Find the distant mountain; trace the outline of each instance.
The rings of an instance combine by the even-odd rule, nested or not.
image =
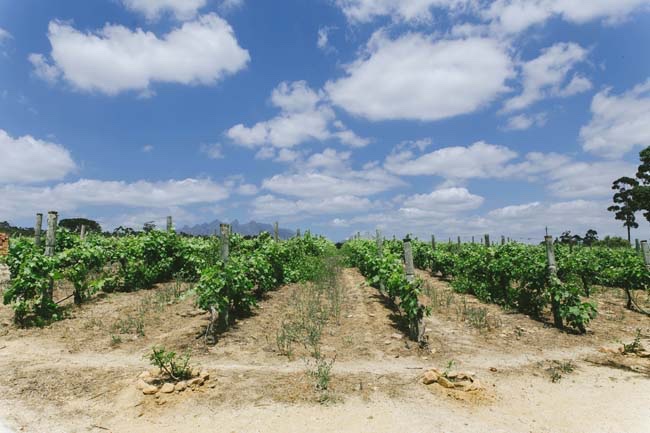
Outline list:
[[[244,236],[247,235],[254,236],[265,231],[273,235],[273,225],[253,221],[243,224],[236,220],[235,220],[230,223],[233,233],[237,233]],[[179,232],[197,236],[212,235],[216,233],[219,233],[221,221],[217,220],[212,222],[195,225],[191,227],[185,225]],[[295,235],[295,231],[287,229],[281,228],[279,230],[279,235],[281,239],[287,239]]]

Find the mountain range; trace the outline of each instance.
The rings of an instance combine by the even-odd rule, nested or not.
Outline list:
[[[247,235],[253,236],[265,231],[273,234],[273,225],[254,221],[242,224],[238,220],[234,220],[230,224],[233,233],[237,233],[244,236]],[[184,226],[179,232],[197,236],[203,236],[212,235],[219,232],[222,221],[217,220],[207,223],[199,224],[192,226]],[[282,239],[287,239],[295,235],[295,231],[283,228],[279,228],[279,237]]]

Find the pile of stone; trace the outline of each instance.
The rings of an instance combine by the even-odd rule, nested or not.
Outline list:
[[[477,391],[483,389],[480,382],[476,377],[475,373],[465,372],[442,372],[436,368],[432,368],[425,372],[422,379],[423,384],[427,385],[436,384],[448,389],[454,389],[462,391]]]
[[[139,376],[135,387],[145,395],[181,393],[187,390],[194,390],[199,388],[205,384],[210,378],[210,374],[206,371],[201,371],[197,370],[192,372],[192,378],[187,380],[173,382],[157,368],[142,372]]]

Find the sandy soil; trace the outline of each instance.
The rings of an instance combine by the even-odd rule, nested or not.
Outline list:
[[[164,284],[146,291],[100,295],[80,308],[70,307],[70,317],[43,329],[16,329],[11,322],[11,308],[0,306],[0,390],[0,417],[13,431],[30,432],[355,432],[646,432],[650,431],[650,361],[636,356],[613,353],[621,341],[631,343],[637,328],[641,329],[646,347],[650,345],[650,318],[624,310],[621,296],[610,289],[595,294],[601,313],[585,337],[563,333],[523,315],[504,313],[499,307],[481,304],[471,297],[452,294],[446,282],[423,273],[419,274],[435,290],[437,302],[427,324],[429,347],[421,348],[405,339],[398,315],[387,307],[374,289],[366,286],[356,270],[347,269],[341,274],[345,295],[339,324],[333,320],[325,327],[321,350],[326,358],[334,359],[330,397],[324,405],[308,371],[308,351],[296,346],[292,358],[279,354],[276,336],[300,286],[286,286],[265,296],[252,316],[241,318],[209,348],[200,336],[209,318],[194,307],[191,295],[177,301],[163,302],[165,291],[188,289]],[[148,397],[136,388],[137,376],[149,367],[146,357],[154,344],[192,353],[192,362],[211,374],[206,384],[196,390]],[[423,372],[433,366],[444,369],[452,360],[454,369],[474,371],[485,389],[473,394],[420,383]],[[551,368],[559,366],[555,361],[574,366],[573,372],[562,372],[558,382],[551,382]]]

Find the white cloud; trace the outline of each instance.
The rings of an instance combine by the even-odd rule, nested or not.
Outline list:
[[[144,145],[142,149],[143,152],[146,153],[150,153],[154,150],[154,146],[152,145]]]
[[[594,96],[591,105],[592,118],[589,123],[581,128],[580,135],[584,150],[599,155],[612,158],[619,157],[636,147],[645,147],[650,146],[650,79],[645,82],[620,95],[611,94],[611,89],[605,89]]]
[[[417,215],[430,215],[448,213],[456,213],[475,209],[482,205],[484,201],[483,197],[470,193],[466,188],[453,187],[455,188],[444,188],[435,190],[428,194],[417,194],[406,198],[403,202],[400,212],[404,214]]]
[[[198,10],[206,5],[207,0],[122,0],[123,5],[131,10],[143,14],[148,20],[155,20],[165,13],[172,13],[177,19],[182,20],[192,18],[197,14]]]
[[[228,197],[229,193],[228,189],[208,179],[195,179],[173,180],[155,182],[141,181],[130,183],[122,181],[106,181],[87,179],[81,179],[71,183],[60,183],[50,187],[39,187],[10,185],[0,186],[0,192],[3,198],[0,202],[0,213],[10,218],[32,214],[40,209],[55,209],[61,211],[71,211],[87,206],[118,206],[136,208],[168,208],[174,206],[184,206],[201,203],[210,203],[222,200]]]
[[[36,139],[29,135],[16,138],[11,137],[6,131],[0,129],[0,152],[1,158],[0,183],[26,183],[60,179],[76,169],[76,165],[71,156],[69,151],[61,145]]]
[[[272,93],[270,102],[281,110],[279,115],[269,120],[257,123],[250,127],[240,124],[233,126],[226,132],[227,136],[237,144],[250,148],[265,147],[290,148],[309,141],[323,141],[334,138],[351,147],[361,147],[366,145],[369,141],[358,136],[351,131],[347,130],[343,124],[337,120],[333,109],[322,100],[322,96],[308,86],[304,80],[290,83],[282,82]],[[262,156],[273,155],[267,148]]]
[[[503,110],[506,112],[523,109],[537,101],[550,96],[569,96],[590,89],[591,85],[590,81],[576,74],[569,83],[563,87],[568,73],[579,63],[586,59],[588,51],[574,43],[558,43],[543,50],[540,56],[522,65],[523,79],[523,90],[521,94],[506,101]]]
[[[339,152],[331,148],[327,148],[321,153],[317,153],[310,156],[307,160],[305,166],[309,169],[320,169],[337,170],[348,165],[351,156],[351,152]]]
[[[276,193],[303,198],[342,196],[370,196],[403,185],[402,181],[398,178],[389,174],[380,168],[371,168],[359,171],[343,170],[339,173],[321,172],[310,172],[291,174],[280,174],[264,180],[262,184],[263,188]]]
[[[302,219],[309,216],[314,216],[326,214],[342,214],[355,213],[368,210],[372,208],[373,204],[369,199],[350,195],[341,195],[328,197],[308,198],[303,198],[295,200],[282,198],[269,194],[255,198],[252,203],[253,208],[252,213],[258,217],[281,216],[290,217],[295,220]]]
[[[31,63],[34,69],[34,74],[39,78],[51,84],[56,83],[61,75],[61,70],[57,66],[49,64],[46,58],[41,54],[32,53],[28,57],[29,62]]]
[[[256,186],[252,184],[240,184],[236,189],[237,194],[248,196],[257,194],[259,190],[258,190],[257,186]]]
[[[39,53],[28,56],[35,68],[36,74],[50,81],[61,78],[77,89],[85,91],[96,91],[111,95],[130,90],[151,94],[150,85],[155,82],[177,83],[188,85],[211,85],[244,68],[250,60],[249,52],[239,46],[232,28],[226,21],[214,14],[208,14],[186,23],[160,38],[154,34],[140,29],[132,30],[120,25],[108,25],[95,32],[84,33],[63,22],[50,21],[48,35],[52,48],[49,60]]]
[[[3,28],[0,27],[0,45],[1,45],[7,40],[12,38],[12,35],[8,31]]]
[[[535,24],[541,24],[556,15],[566,21],[577,23],[583,23],[594,20],[602,19],[607,23],[611,24],[622,21],[635,11],[647,8],[650,4],[649,0],[592,0],[588,1],[580,0],[498,0],[490,3],[489,7],[482,11],[483,18],[491,21],[492,27],[497,31],[505,33],[518,33]]]
[[[402,0],[398,1],[392,0],[336,0],[336,4],[340,7],[348,20],[352,22],[362,23],[370,21],[377,17],[384,16],[390,16],[396,21],[414,21],[419,22],[426,21],[430,21],[432,17],[430,9],[435,7],[454,8],[458,8],[470,3],[470,0]]]
[[[200,147],[200,151],[205,154],[208,158],[213,159],[223,159],[224,157],[221,143],[213,143],[211,144],[202,144]]]
[[[611,189],[613,181],[622,176],[633,176],[636,171],[636,167],[631,164],[620,162],[572,162],[555,168],[548,173],[549,184],[547,182],[547,187],[552,194],[559,197],[568,198],[580,198],[598,196],[610,196],[613,194]]]
[[[325,87],[333,103],[353,114],[373,120],[401,119],[436,120],[472,112],[488,104],[506,90],[505,81],[512,76],[511,61],[504,47],[494,40],[478,38],[433,41],[430,37],[417,33],[408,33],[396,39],[390,39],[381,31],[374,34],[367,46],[365,55],[346,67],[347,76],[335,81],[328,82]]]
[[[524,130],[528,129],[533,126],[541,127],[546,124],[547,118],[546,113],[538,113],[533,115],[520,114],[509,118],[506,127],[505,125],[505,130]]]
[[[322,27],[318,30],[317,39],[317,47],[322,50],[327,52],[332,49],[329,43],[329,33],[331,29],[330,27]]]
[[[479,141],[467,147],[459,146],[447,147],[416,157],[412,151],[402,151],[392,154],[387,157],[384,165],[386,169],[393,173],[401,175],[436,175],[453,179],[460,179],[496,177],[503,171],[505,164],[517,157],[517,153],[503,146],[495,145]]]

